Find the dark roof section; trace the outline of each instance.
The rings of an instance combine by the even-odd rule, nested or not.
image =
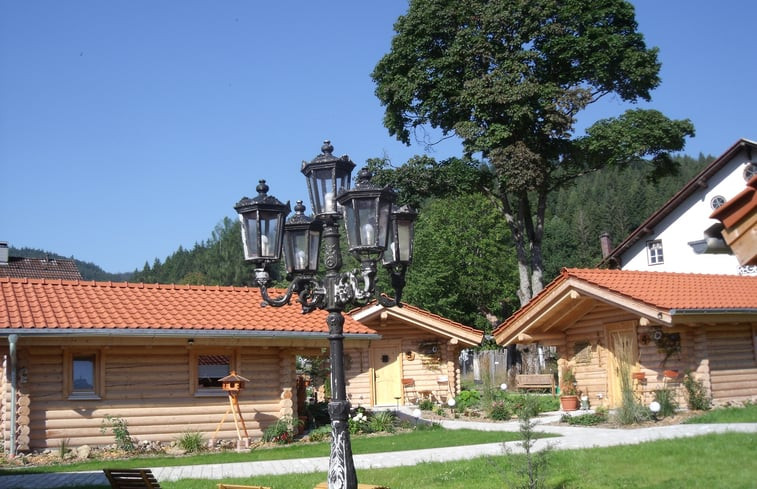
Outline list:
[[[661,207],[642,223],[622,242],[616,247],[599,263],[599,267],[606,266],[612,268],[618,268],[623,265],[619,262],[620,255],[627,250],[646,235],[652,233],[655,227],[686,199],[700,189],[707,186],[707,181],[741,150],[745,149],[750,153],[757,148],[757,142],[742,138],[732,145],[729,149],[707,166]]]
[[[19,257],[9,257],[7,262],[0,261],[0,277],[22,278],[76,280],[82,280],[82,277],[73,259],[47,259]]]

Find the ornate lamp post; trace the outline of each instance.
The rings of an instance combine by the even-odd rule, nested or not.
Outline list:
[[[265,304],[277,307],[289,304],[295,292],[304,314],[320,308],[328,311],[332,400],[328,407],[332,428],[332,438],[328,478],[328,489],[357,489],[357,483],[349,434],[348,419],[351,406],[347,400],[343,356],[343,311],[347,304],[362,305],[375,298],[386,307],[399,306],[406,270],[412,259],[415,212],[407,207],[394,207],[396,195],[389,187],[380,188],[370,182],[371,174],[365,169],[360,172],[354,187],[350,188],[351,172],[355,165],[347,156],[333,157],[331,142],[325,141],[320,154],[310,162],[303,162],[301,171],[305,175],[315,219],[307,216],[301,200],[297,202],[294,215],[282,226],[284,219],[289,212],[289,203],[284,204],[268,194],[268,187],[262,179],[257,187],[258,196],[253,199],[243,198],[235,207],[240,216],[246,260],[255,263],[255,279]],[[290,284],[284,295],[274,298],[268,296],[269,275],[266,266],[281,259],[282,244]],[[360,269],[342,273],[339,223],[344,218],[349,250],[360,262]],[[391,274],[394,299],[389,299],[376,291],[376,273],[379,260]],[[319,278],[320,244],[323,243],[324,274]]]

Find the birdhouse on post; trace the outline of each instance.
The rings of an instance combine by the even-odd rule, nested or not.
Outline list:
[[[210,441],[211,446],[215,446],[215,439],[225,420],[227,415],[232,414],[238,438],[238,450],[242,450],[242,444],[245,443],[245,448],[249,448],[249,437],[243,417],[239,406],[238,395],[245,385],[250,380],[238,375],[233,371],[228,375],[218,380],[221,382],[222,389],[228,393],[229,401],[229,407],[219,423]],[[240,423],[244,436],[240,431]]]
[[[222,385],[222,389],[229,392],[231,394],[235,394],[244,389],[245,383],[250,380],[238,375],[233,370],[229,375],[224,377],[220,379]]]

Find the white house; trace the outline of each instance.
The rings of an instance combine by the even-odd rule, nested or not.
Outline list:
[[[613,268],[641,271],[691,272],[721,274],[752,274],[756,272],[755,267],[740,266],[739,262],[721,236],[723,225],[719,220],[710,217],[714,210],[744,190],[746,184],[757,172],[757,142],[742,138],[705,168],[604,258],[603,263]]]

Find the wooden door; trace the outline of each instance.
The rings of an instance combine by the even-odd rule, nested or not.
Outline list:
[[[400,348],[398,343],[388,343],[371,347],[371,363],[373,374],[373,401],[374,405],[395,405],[402,396]]]
[[[609,403],[611,407],[619,407],[622,403],[622,391],[624,383],[630,388],[632,388],[631,374],[636,370],[638,359],[638,348],[634,322],[625,322],[609,325],[607,330],[609,339],[608,386]]]

